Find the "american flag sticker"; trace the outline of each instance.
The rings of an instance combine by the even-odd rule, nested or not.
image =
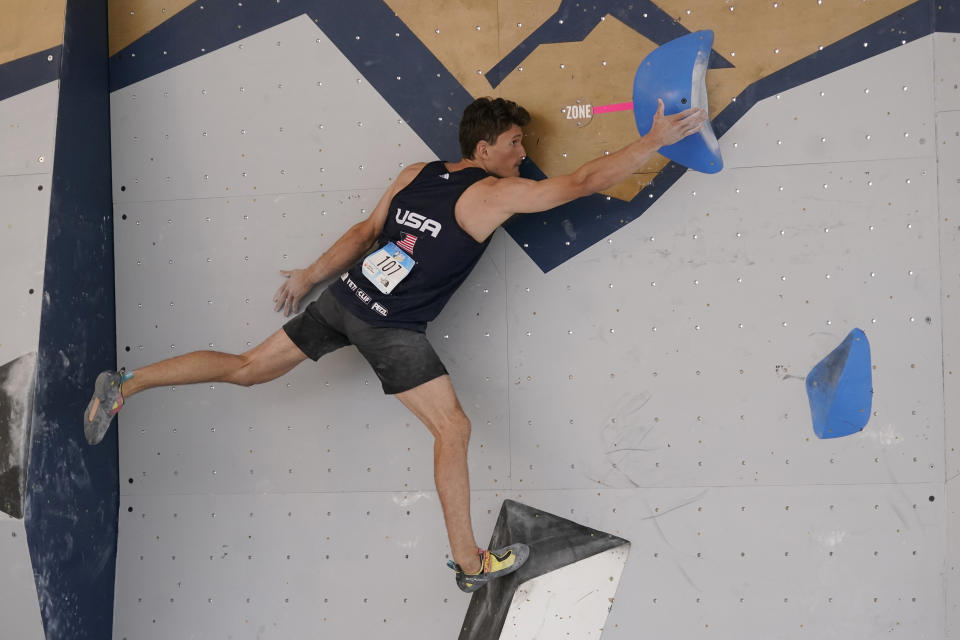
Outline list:
[[[417,239],[417,237],[413,235],[405,232],[403,238],[397,242],[397,246],[403,249],[410,254],[412,254],[414,250],[414,246]]]

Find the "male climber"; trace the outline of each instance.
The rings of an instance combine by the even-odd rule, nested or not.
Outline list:
[[[281,272],[286,279],[273,298],[277,309],[289,316],[315,285],[339,274],[319,298],[258,346],[240,355],[198,350],[131,371],[104,371],[97,378],[93,395],[84,415],[85,436],[91,445],[100,442],[123,403],[139,391],[155,387],[217,381],[246,386],[274,380],[308,358],[314,360],[343,346],[354,345],[373,368],[386,394],[394,394],[434,435],[434,473],[460,590],[471,592],[518,569],[526,560],[530,550],[520,542],[498,550],[478,549],[471,523],[467,454],[471,423],[460,406],[446,369],[427,340],[425,330],[478,262],[494,231],[514,214],[544,211],[616,185],[641,168],[658,149],[699,131],[707,115],[698,108],[665,117],[661,100],[650,132],[615,152],[588,162],[571,174],[537,181],[519,178],[519,167],[525,156],[522,128],[531,120],[527,110],[510,100],[479,98],[465,109],[458,133],[463,158],[456,162],[437,161],[406,166],[382,196],[370,217],[354,225],[308,268]]]

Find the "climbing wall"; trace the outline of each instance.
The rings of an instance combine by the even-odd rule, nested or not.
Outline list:
[[[473,424],[470,460],[475,534],[485,544],[507,497],[629,541],[631,548],[602,637],[948,637],[957,633],[956,465],[957,239],[957,130],[956,17],[929,3],[729,4],[712,13],[669,2],[599,3],[591,10],[566,3],[477,3],[470,8],[368,0],[343,9],[285,0],[281,3],[115,4],[111,21],[111,97],[119,364],[132,368],[195,349],[246,351],[283,324],[270,303],[282,269],[306,266],[371,209],[393,176],[409,162],[456,157],[455,123],[473,95],[517,98],[535,113],[527,136],[528,172],[561,173],[636,136],[630,113],[602,114],[581,128],[564,116],[566,105],[628,101],[636,64],[659,43],[698,28],[717,30],[708,90],[726,169],[715,176],[682,171],[658,158],[627,184],[558,212],[525,217],[497,234],[477,269],[429,331]],[[460,631],[470,599],[456,590],[432,476],[432,440],[396,400],[382,395],[376,378],[354,350],[345,349],[251,390],[214,384],[150,390],[132,399],[119,418],[121,496],[114,636],[118,638],[452,636]],[[814,435],[803,378],[856,327],[870,338],[874,395],[869,423],[861,433],[824,441]]]
[[[0,251],[2,306],[0,310],[0,512],[0,557],[5,571],[0,591],[0,636],[7,638],[85,639],[109,637],[112,621],[116,544],[117,489],[115,437],[96,450],[83,444],[80,417],[89,395],[84,386],[89,374],[115,363],[109,140],[105,2],[97,0],[42,0],[26,3],[4,3],[0,25]]]
[[[0,562],[4,567],[4,580],[0,581],[0,635],[33,640],[44,638],[37,588],[34,581],[24,516],[27,466],[40,327],[41,303],[59,91],[56,68],[59,64],[59,49],[63,36],[63,2],[59,2],[59,17],[54,3],[47,2],[30,9],[13,10],[22,32],[6,20],[0,27],[0,130],[0,198],[4,202],[0,216],[0,294],[5,302],[0,309],[0,494]]]
[[[960,484],[960,397],[958,390],[960,336],[955,319],[960,317],[960,220],[957,215],[960,205],[960,79],[952,63],[960,53],[960,38],[955,33],[935,35],[935,102],[937,114],[937,132],[939,171],[938,175],[940,212],[941,303],[944,317],[943,334],[944,407],[946,431],[944,453],[946,460],[947,498],[947,529],[948,551],[945,567],[948,639],[960,636],[960,605],[956,596],[960,589]]]

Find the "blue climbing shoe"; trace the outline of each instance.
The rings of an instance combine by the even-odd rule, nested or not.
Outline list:
[[[118,371],[109,370],[101,372],[96,379],[94,393],[87,406],[84,416],[84,432],[87,442],[91,445],[95,445],[102,441],[110,426],[114,417],[123,406],[122,383],[134,375],[122,369]]]

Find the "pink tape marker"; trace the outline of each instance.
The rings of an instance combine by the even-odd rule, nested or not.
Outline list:
[[[600,114],[619,111],[632,110],[634,106],[634,102],[628,102],[605,105],[600,105],[593,107],[594,114]]]

